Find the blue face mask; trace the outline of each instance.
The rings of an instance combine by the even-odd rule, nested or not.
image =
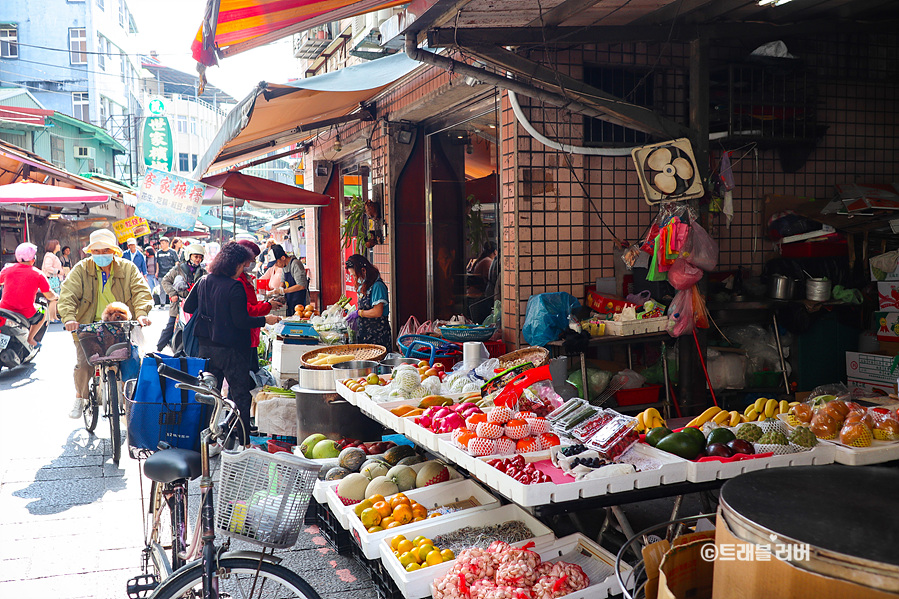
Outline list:
[[[104,267],[108,266],[112,263],[113,259],[113,254],[104,254],[102,255],[92,255],[91,257],[95,264],[100,267]]]

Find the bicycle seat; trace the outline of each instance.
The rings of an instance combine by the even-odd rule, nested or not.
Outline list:
[[[201,474],[201,457],[199,452],[177,448],[170,448],[153,453],[144,463],[144,472],[149,479],[161,483],[171,483],[183,479],[193,480]]]

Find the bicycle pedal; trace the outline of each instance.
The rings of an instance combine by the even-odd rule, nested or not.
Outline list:
[[[128,580],[126,587],[129,599],[146,599],[159,584],[159,580],[155,574],[147,574],[134,577]]]

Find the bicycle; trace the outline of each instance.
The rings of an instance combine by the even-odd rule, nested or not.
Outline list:
[[[75,333],[88,361],[95,369],[89,384],[89,392],[83,407],[82,415],[86,430],[93,433],[97,425],[100,409],[103,408],[104,418],[109,421],[113,463],[117,465],[120,461],[122,441],[121,432],[121,418],[124,414],[119,387],[119,363],[131,358],[132,354],[130,335],[131,331],[140,324],[136,321],[113,321],[80,325]]]
[[[143,553],[144,574],[131,579],[127,584],[128,597],[143,598],[152,589],[151,599],[242,597],[286,597],[320,599],[318,593],[298,574],[278,563],[282,560],[273,554],[275,549],[290,547],[296,542],[320,467],[316,462],[285,453],[269,454],[254,450],[223,452],[216,509],[213,500],[213,482],[210,470],[210,447],[216,443],[224,444],[235,426],[239,425],[239,414],[235,404],[218,394],[215,377],[202,371],[199,378],[161,364],[158,373],[177,382],[176,387],[195,392],[196,401],[214,406],[208,428],[201,433],[200,451],[163,447],[145,460],[142,471],[153,482],[151,534]],[[192,535],[188,532],[187,517],[188,482],[200,477],[201,505]],[[229,551],[231,539],[239,539],[263,546],[263,551]],[[214,545],[217,531],[228,538],[220,547]],[[163,528],[171,533],[170,545],[162,541]]]

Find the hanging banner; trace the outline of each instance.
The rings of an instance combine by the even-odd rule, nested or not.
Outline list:
[[[148,221],[144,218],[137,216],[113,222],[112,227],[119,243],[124,243],[129,237],[138,238],[147,235],[151,232]]]
[[[144,164],[149,168],[167,171],[172,171],[174,157],[172,131],[166,116],[151,116],[146,118],[143,129],[142,142]]]
[[[151,221],[189,231],[195,226],[204,193],[206,188],[205,184],[183,177],[151,168],[147,170],[141,183],[134,214]]]

